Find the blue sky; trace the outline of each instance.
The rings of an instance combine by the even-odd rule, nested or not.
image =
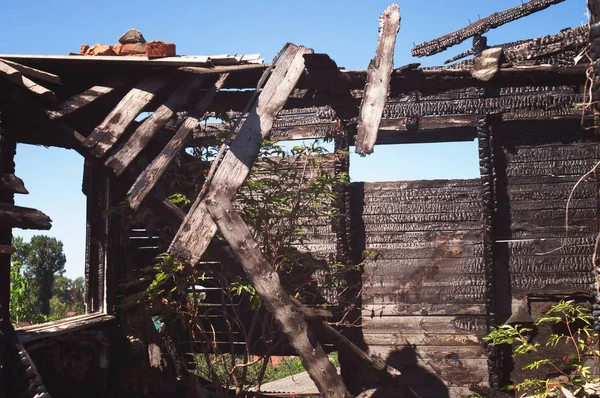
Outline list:
[[[261,53],[269,61],[287,41],[313,48],[317,52],[327,53],[341,66],[351,69],[366,69],[376,49],[378,17],[391,2],[378,0],[348,1],[212,1],[140,1],[32,0],[27,2],[7,1],[2,6],[3,22],[0,26],[0,54],[66,54],[79,51],[80,44],[113,44],[124,30],[134,27],[141,31],[147,40],[161,40],[176,43],[178,54],[195,55]],[[16,159],[18,176],[23,178],[30,194],[16,196],[17,204],[41,209],[53,219],[53,229],[44,233],[55,236],[64,242],[67,259],[67,277],[83,276],[85,245],[85,199],[81,191],[83,160],[73,151],[19,145]],[[449,178],[474,178],[478,176],[476,143],[445,144],[378,146],[372,156],[364,158],[353,156],[351,160],[351,178],[356,181]],[[521,0],[412,0],[399,2],[402,19],[394,59],[396,67],[413,62],[420,62],[424,65],[440,65],[446,59],[471,47],[469,41],[432,57],[416,60],[409,55],[413,44],[433,39],[461,28],[481,17],[521,4]],[[489,45],[555,33],[564,28],[582,25],[587,22],[585,0],[568,0],[541,12],[487,33]],[[15,234],[27,238],[39,232],[15,230]]]

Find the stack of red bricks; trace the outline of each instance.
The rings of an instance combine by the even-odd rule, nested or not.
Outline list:
[[[154,41],[146,42],[141,32],[134,29],[130,29],[119,38],[119,44],[109,45],[96,44],[92,46],[85,44],[80,47],[80,55],[97,56],[95,55],[112,56],[144,56],[150,58],[156,58],[171,57],[176,55],[176,47],[174,43],[165,43],[161,41]]]

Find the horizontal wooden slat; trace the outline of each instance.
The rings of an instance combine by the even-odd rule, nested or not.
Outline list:
[[[0,174],[0,191],[11,192],[9,193],[29,194],[28,190],[25,188],[23,180],[13,174]]]
[[[485,334],[486,330],[486,322],[484,316],[399,316],[395,317],[362,318],[363,329],[371,333],[375,331],[397,331],[397,333],[410,334],[420,334],[427,333],[432,335],[441,334]]]
[[[399,316],[416,315],[427,316],[450,315],[486,315],[485,304],[481,303],[455,304],[433,304],[429,303],[415,304],[401,304],[363,304],[361,311],[363,317],[373,318],[387,316]]]
[[[396,285],[386,286],[380,286],[380,280],[363,281],[363,293],[362,297],[363,303],[370,304],[384,304],[395,303],[418,304],[426,303],[431,304],[442,304],[446,303],[459,304],[483,304],[485,301],[485,288],[484,284],[472,286],[453,286],[449,287],[441,286],[420,286],[416,284],[413,286],[400,286]]]

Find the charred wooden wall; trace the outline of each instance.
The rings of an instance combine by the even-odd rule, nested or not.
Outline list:
[[[483,259],[481,203],[481,185],[479,180],[434,180],[424,181],[373,183],[354,183],[351,188],[355,226],[358,218],[363,225],[364,235],[355,237],[355,245],[362,245],[365,250],[377,252],[381,257],[367,260],[364,266],[362,304],[362,328],[364,340],[372,354],[379,355],[401,371],[418,392],[443,396],[446,389],[444,379],[458,386],[486,382],[488,377],[485,351],[479,341],[486,331],[485,280]]]
[[[404,373],[416,388],[438,386],[440,391],[450,388],[450,396],[461,396],[470,383],[504,384],[511,375],[511,364],[504,361],[502,352],[486,351],[481,339],[492,326],[506,321],[520,309],[535,318],[540,315],[532,304],[540,301],[550,303],[564,297],[592,298],[594,285],[592,258],[598,227],[598,188],[596,175],[592,172],[574,188],[583,175],[593,169],[600,156],[600,147],[592,132],[581,128],[579,121],[504,121],[482,118],[482,131],[480,135],[481,179],[368,183],[354,183],[351,187],[353,238],[353,251],[364,250],[379,257],[366,260],[362,280],[362,334],[370,353],[379,355]],[[565,226],[565,209],[570,195],[567,230]]]

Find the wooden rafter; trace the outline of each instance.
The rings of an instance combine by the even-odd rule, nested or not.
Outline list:
[[[461,43],[471,37],[483,34],[490,30],[524,17],[549,7],[549,6],[563,2],[565,0],[532,0],[524,4],[501,12],[495,13],[472,24],[464,28],[434,40],[417,45],[412,50],[412,55],[418,57],[429,56],[443,51],[450,47]]]
[[[362,156],[372,153],[382,115],[383,109],[386,103],[393,65],[393,59],[397,33],[400,28],[400,14],[399,7],[394,4],[386,9],[380,18],[380,35],[375,57],[369,64],[364,94],[360,110],[360,115],[356,141],[356,152]]]
[[[159,130],[160,131],[175,114],[179,110],[189,101],[191,95],[205,80],[204,76],[187,76],[171,94],[164,104],[158,107],[152,115],[145,119],[119,151],[108,159],[104,164],[114,171],[118,177],[150,142]]]
[[[176,154],[182,150],[187,139],[190,134],[204,115],[206,110],[218,91],[223,85],[228,76],[227,73],[221,75],[200,101],[192,112],[188,116],[173,138],[169,142],[154,161],[141,173],[127,194],[127,199],[132,209],[137,209],[147,195],[152,189],[164,173],[174,158]]]
[[[62,85],[62,81],[58,75],[41,70],[24,65],[10,60],[0,59],[3,63],[7,64],[17,70],[22,74],[28,77],[59,85]]]
[[[35,209],[0,203],[0,224],[13,228],[30,229],[47,230],[51,228],[51,219],[46,215],[40,211]]]
[[[86,138],[85,145],[96,157],[103,157],[119,139],[131,123],[150,102],[161,89],[166,86],[170,80],[163,76],[150,76],[141,82],[125,96],[113,110],[109,114],[100,125],[96,127],[92,133]]]
[[[24,184],[23,180],[13,174],[9,173],[0,174],[0,191],[22,194],[27,194],[29,193]]]
[[[262,140],[268,136],[273,125],[276,114],[281,110],[304,70],[304,55],[313,51],[301,46],[289,45],[287,49],[277,64],[240,131],[231,145],[229,152],[225,155],[210,184],[207,197],[219,191],[223,192],[231,199],[248,175],[251,165],[259,151]],[[205,251],[217,229],[206,208],[203,198],[197,198],[173,240],[169,249],[169,253],[193,264],[197,262]]]

